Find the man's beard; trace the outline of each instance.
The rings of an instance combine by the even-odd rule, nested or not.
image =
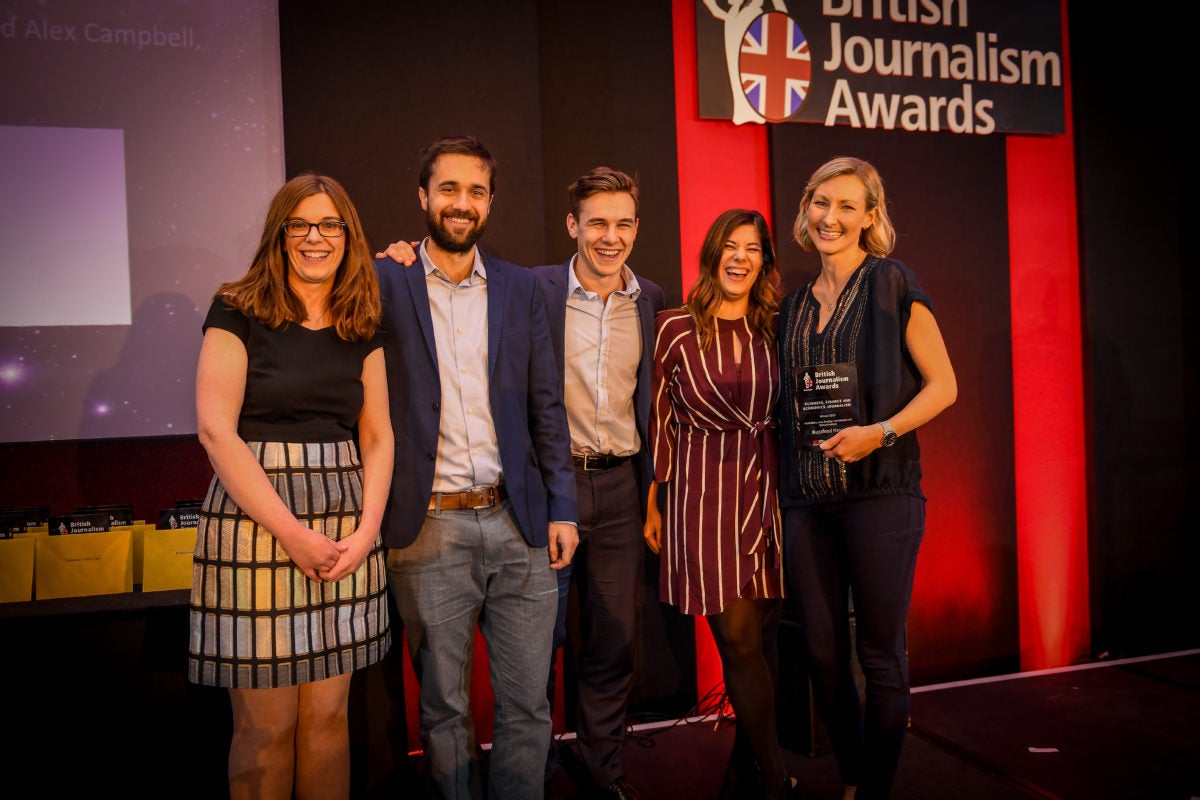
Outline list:
[[[474,227],[458,237],[444,226],[441,217],[427,211],[427,225],[430,236],[436,245],[445,251],[457,253],[465,253],[470,251],[481,237],[486,229],[486,220],[472,214],[470,218],[478,224]]]

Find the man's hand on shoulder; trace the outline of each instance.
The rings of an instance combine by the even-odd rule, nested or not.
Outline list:
[[[397,262],[406,266],[411,266],[417,261],[416,249],[421,242],[411,242],[397,241],[389,245],[385,252],[376,252],[375,258],[382,258],[386,256]]]

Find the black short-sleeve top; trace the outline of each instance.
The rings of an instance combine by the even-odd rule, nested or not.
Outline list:
[[[234,333],[245,345],[248,359],[245,392],[238,424],[238,435],[246,441],[299,442],[332,442],[350,440],[365,400],[361,377],[365,357],[383,344],[378,330],[370,341],[350,342],[340,338],[333,327],[313,330],[292,322],[272,329],[232,308],[220,298],[215,298],[210,308],[202,328],[216,327]]]
[[[909,267],[898,260],[868,256],[850,277],[825,328],[817,332],[819,305],[812,295],[813,281],[789,294],[781,305],[779,317],[780,379],[779,428],[781,448],[780,502],[786,507],[876,495],[907,494],[922,497],[920,451],[915,430],[898,438],[892,447],[877,449],[863,460],[846,465],[802,444],[796,403],[800,374],[805,366],[849,362],[856,364],[862,426],[880,422],[900,411],[922,387],[922,377],[907,348],[905,335],[913,302],[920,302],[933,311],[932,303]]]

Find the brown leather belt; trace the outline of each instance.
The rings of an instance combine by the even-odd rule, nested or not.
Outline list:
[[[428,508],[430,510],[474,510],[490,508],[501,503],[507,499],[507,492],[503,484],[493,485],[477,486],[461,492],[451,493],[432,493]]]
[[[575,464],[581,466],[586,471],[590,471],[611,469],[621,465],[628,461],[632,457],[628,456],[618,456],[611,454],[573,454],[572,457]]]

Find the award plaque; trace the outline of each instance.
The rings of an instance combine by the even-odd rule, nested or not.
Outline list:
[[[801,367],[797,368],[796,383],[798,390],[795,401],[795,412],[799,425],[801,446],[813,448],[843,428],[860,424],[856,364],[845,362]]]

